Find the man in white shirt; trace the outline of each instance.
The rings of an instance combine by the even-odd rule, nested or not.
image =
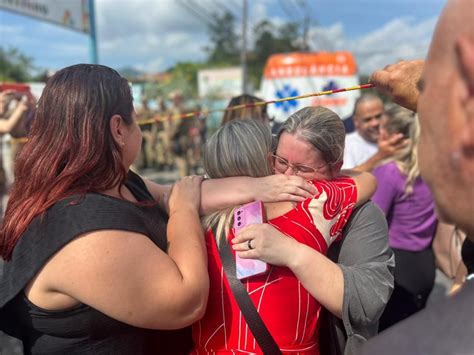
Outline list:
[[[365,94],[358,98],[355,103],[353,118],[356,131],[346,136],[343,169],[353,169],[361,171],[370,171],[383,160],[388,158],[408,143],[403,139],[403,135],[399,134],[387,140],[379,141],[379,129],[380,121],[384,114],[384,105],[381,99],[377,96],[373,94]]]

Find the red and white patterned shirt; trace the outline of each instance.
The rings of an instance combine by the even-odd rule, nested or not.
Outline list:
[[[262,319],[283,353],[319,354],[318,335],[318,322],[321,306],[301,284],[289,268],[276,266],[272,266],[268,273],[248,278],[243,281]],[[249,354],[262,353],[251,332],[235,300],[224,273],[215,240],[211,230],[207,232],[206,239],[209,260],[210,292],[205,317],[193,325],[194,354]],[[342,235],[342,230],[351,214],[356,201],[357,193],[355,183],[351,178],[342,177],[328,181],[312,181],[318,191],[314,197],[297,204],[295,208],[284,214],[268,221],[272,225],[287,236],[307,245],[324,254],[331,243]],[[228,241],[235,236],[229,230]]]

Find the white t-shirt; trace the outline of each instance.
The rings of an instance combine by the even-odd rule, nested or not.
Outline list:
[[[342,168],[345,169],[350,169],[361,164],[365,162],[375,154],[378,150],[378,144],[366,141],[357,131],[354,132],[346,135],[345,143],[344,160]]]

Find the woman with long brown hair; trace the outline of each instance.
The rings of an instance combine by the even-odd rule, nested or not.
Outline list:
[[[160,333],[140,328],[175,329],[185,326],[202,315],[207,297],[207,277],[205,252],[199,220],[200,179],[196,177],[186,179],[176,184],[169,200],[169,224],[166,216],[140,177],[128,170],[140,149],[141,133],[136,121],[128,82],[112,69],[96,65],[76,65],[59,71],[49,80],[39,102],[30,137],[18,159],[16,167],[16,180],[12,190],[1,233],[1,255],[6,261],[0,294],[0,307],[5,308],[3,317],[9,331],[22,339],[25,353],[41,353],[75,351],[93,351],[97,353],[144,353],[153,341],[160,344]],[[168,256],[165,234],[166,227],[169,240]]]
[[[128,169],[140,151],[141,133],[136,120],[129,83],[114,70],[104,66],[79,64],[58,71],[48,82],[40,99],[29,138],[16,163],[16,176],[0,237],[0,255],[7,261],[0,284],[0,328],[22,339],[25,353],[58,353],[73,352],[107,354],[185,353],[188,344],[179,333],[162,331],[182,328],[194,322],[202,316],[206,305],[208,292],[207,257],[199,218],[200,198],[201,177],[188,177],[175,184],[172,190],[143,179]],[[247,187],[243,201],[256,198]],[[295,180],[290,190],[296,191],[305,186]],[[236,200],[228,191],[223,199]],[[217,182],[212,188],[221,191]]]

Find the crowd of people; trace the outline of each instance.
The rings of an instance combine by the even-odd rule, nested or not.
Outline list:
[[[202,145],[202,119],[179,119],[184,110],[180,93],[172,94],[173,108],[160,107],[164,119],[143,128],[143,141],[138,119],[152,116],[145,101],[140,112],[135,113],[129,84],[113,69],[99,65],[79,64],[59,70],[48,81],[36,108],[28,140],[15,159],[15,177],[0,234],[0,253],[5,263],[0,285],[0,330],[21,339],[25,353],[170,354],[246,353],[359,354],[471,354],[474,350],[474,223],[474,24],[470,19],[470,0],[450,0],[439,19],[426,61],[404,61],[374,72],[369,80],[392,101],[387,105],[375,94],[362,95],[355,104],[353,118],[354,132],[347,134],[344,122],[326,107],[306,107],[289,116],[272,136],[271,120],[261,105],[227,114],[220,128],[207,139],[202,151],[204,176],[187,176],[195,166],[193,143]],[[461,283],[454,293],[434,307],[425,307],[433,286],[437,255],[433,247],[441,222],[453,225],[466,236],[458,253],[463,262],[457,275]],[[153,151],[162,169],[177,166],[182,178],[172,185],[160,185],[139,175],[130,168],[140,155],[147,165]],[[237,230],[233,228],[237,209],[251,201],[260,201],[265,222]],[[269,266],[265,272],[239,280],[234,276],[236,259],[259,259]],[[0,127],[1,133],[9,133],[26,111],[28,98],[22,98]],[[245,94],[230,101],[229,106],[260,102],[259,98]]]
[[[186,118],[182,116],[190,112],[200,112],[197,107],[186,107],[182,93],[178,90],[169,93],[169,100],[157,99],[157,109],[153,110],[149,108],[149,99],[144,95],[140,107],[137,111],[138,121],[146,122],[141,126],[143,136],[143,140],[141,152],[134,165],[137,170],[152,169],[162,171],[168,171],[177,170],[179,177],[183,177],[188,175],[202,173],[202,150],[206,134],[206,115],[200,114]],[[169,107],[165,106],[168,101]]]
[[[3,215],[4,207],[9,190],[14,180],[14,162],[17,155],[23,146],[33,119],[36,101],[26,85],[19,89],[9,88],[5,90],[0,90],[0,216]]]

